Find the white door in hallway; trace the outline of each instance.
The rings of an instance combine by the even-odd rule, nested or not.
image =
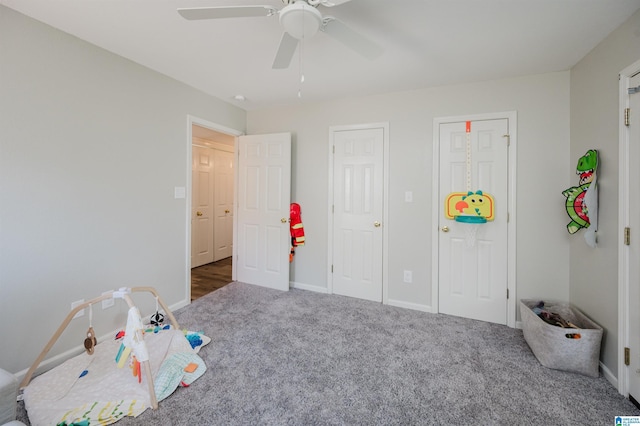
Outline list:
[[[281,290],[289,290],[289,268],[290,232],[288,223],[290,204],[291,138],[290,133],[240,136],[238,146],[238,180],[237,227],[238,237],[237,280],[243,282]]]
[[[630,364],[628,368],[629,386],[629,395],[640,402],[640,212],[640,166],[640,91],[629,95],[630,116],[629,121],[629,148],[628,189],[630,241],[627,247],[628,253],[629,281],[629,293],[627,310],[629,318],[629,336]],[[636,74],[630,81],[630,87],[640,87],[640,74]],[[622,358],[619,362],[623,362]]]
[[[216,149],[213,152],[214,176],[214,222],[213,261],[217,261],[228,257],[232,255],[233,243],[233,213],[234,209],[233,202],[234,192],[233,153]]]
[[[214,261],[213,239],[213,159],[212,150],[199,146],[194,145],[192,148],[192,198],[191,221],[192,225],[191,248],[191,268],[197,267]]]
[[[383,186],[384,142],[385,138],[383,127],[361,129],[332,131],[333,152],[333,261],[332,288],[334,293],[378,302],[382,302],[383,216],[384,195]]]
[[[509,120],[505,118],[473,121],[439,123],[439,227],[437,235],[438,241],[438,298],[439,312],[452,315],[502,324],[507,324],[508,252],[507,198],[508,194],[508,142]],[[445,218],[445,202],[447,195],[453,192],[468,192],[480,190],[491,195],[495,201],[494,209],[495,219],[483,224],[472,225]],[[466,228],[477,228],[474,243],[467,237]]]

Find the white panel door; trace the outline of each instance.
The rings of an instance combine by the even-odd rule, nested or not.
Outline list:
[[[192,153],[192,213],[191,221],[192,225],[191,252],[191,267],[194,268],[214,261],[213,243],[213,159],[212,150],[197,146],[193,146]]]
[[[631,230],[630,237],[630,243],[628,247],[629,255],[629,295],[627,312],[629,316],[629,346],[630,350],[629,383],[629,393],[636,401],[640,401],[640,273],[640,220],[640,196],[640,169],[638,165],[640,161],[640,92],[629,95],[630,118],[629,124],[629,226]],[[640,87],[640,73],[630,79],[629,87]]]
[[[214,240],[213,242],[214,262],[228,257],[232,255],[233,241],[233,196],[234,194],[233,153],[220,150],[213,150],[214,174]]]
[[[438,238],[439,274],[439,312],[448,314],[502,324],[507,324],[508,253],[507,199],[508,193],[508,139],[504,137],[508,132],[508,119],[502,119],[473,121],[470,124],[470,150],[467,150],[466,122],[442,123],[439,128],[440,175],[439,186],[440,213]],[[467,192],[481,190],[493,196],[495,203],[495,219],[484,224],[470,225],[445,218],[445,198],[452,192]],[[469,227],[477,227],[475,242],[471,244],[465,233]],[[467,157],[470,162],[470,174],[467,178]],[[470,178],[471,188],[467,187]]]
[[[291,133],[241,136],[239,140],[239,153],[237,225],[238,241],[237,281],[283,290],[289,290],[289,266],[290,234],[288,222],[290,203]]]
[[[383,188],[384,128],[371,129],[344,130],[333,132],[334,155],[333,246],[333,293],[375,301],[382,302],[382,235],[384,193]]]

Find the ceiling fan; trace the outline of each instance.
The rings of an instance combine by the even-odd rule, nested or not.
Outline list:
[[[186,19],[191,20],[253,17],[269,17],[278,15],[280,23],[284,30],[282,38],[273,63],[272,69],[283,69],[288,68],[300,41],[313,36],[319,31],[326,33],[361,55],[369,59],[376,59],[382,52],[382,48],[372,41],[350,28],[341,21],[332,16],[323,16],[317,8],[318,5],[329,7],[337,6],[351,0],[281,0],[287,5],[279,10],[273,6],[265,5],[222,6],[215,7],[183,8],[177,9],[178,13]]]

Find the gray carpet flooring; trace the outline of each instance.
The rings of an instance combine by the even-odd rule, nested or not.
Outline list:
[[[213,341],[199,352],[208,365],[208,372],[188,388],[179,388],[154,411],[148,410],[136,419],[122,419],[117,425],[502,425],[613,425],[615,415],[640,416],[640,411],[620,394],[604,377],[594,378],[548,369],[540,365],[525,342],[521,331],[504,326],[438,314],[430,314],[344,297],[294,290],[285,293],[240,283],[232,283],[175,312],[182,327],[204,331]],[[23,408],[19,419],[26,421]]]

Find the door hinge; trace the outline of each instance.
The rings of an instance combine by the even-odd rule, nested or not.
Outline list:
[[[510,136],[509,134],[505,134],[504,136],[503,134],[503,138],[506,138],[507,144],[507,146],[510,146]]]
[[[510,214],[511,213],[507,212],[507,224],[510,220]]]
[[[335,145],[333,145],[332,148],[332,153],[335,154]]]
[[[624,230],[624,244],[626,245],[630,245],[630,227],[625,227]]]
[[[334,271],[334,267],[335,266],[331,265],[331,273],[335,272]]]
[[[630,108],[625,108],[624,115],[624,123],[627,128],[630,124]]]
[[[627,366],[631,365],[630,364],[630,349],[629,347],[625,347],[624,350],[624,364]]]
[[[509,289],[507,289],[506,296],[507,294],[507,299],[509,299]]]

